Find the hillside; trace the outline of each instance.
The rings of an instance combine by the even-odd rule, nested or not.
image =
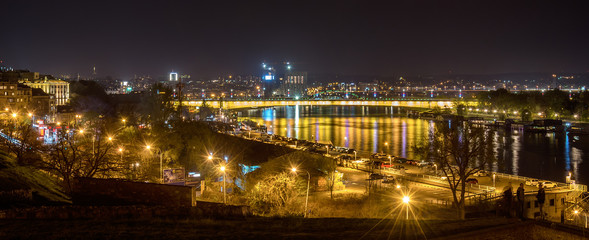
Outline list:
[[[41,205],[47,205],[66,204],[70,203],[68,196],[64,194],[59,185],[51,178],[41,171],[28,166],[19,166],[15,161],[13,157],[4,152],[0,152],[0,202],[2,207],[21,207]],[[31,191],[32,196],[25,193]]]

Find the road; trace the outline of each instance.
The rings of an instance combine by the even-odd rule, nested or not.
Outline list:
[[[418,199],[421,201],[426,201],[447,200],[452,198],[452,194],[449,189],[441,187],[436,187],[419,184],[413,184],[409,182],[404,182],[399,178],[399,183],[402,187],[398,189],[395,184],[390,184],[382,183],[382,180],[373,180],[372,182],[374,187],[381,188],[395,192],[401,191],[404,194],[411,194],[413,198]],[[364,194],[368,191],[369,177],[369,172],[345,167],[340,167],[336,170],[343,173],[344,183],[346,187],[345,192],[350,193]]]
[[[490,176],[468,177],[477,179],[479,184],[469,184],[468,192],[473,193],[482,193],[492,191],[492,188],[495,187],[495,193],[500,194],[508,185],[512,186],[514,192],[518,188],[520,183],[524,183],[524,188],[526,192],[538,192],[538,186],[533,186],[525,185],[525,178],[516,176],[508,176],[504,177],[496,174],[494,183],[492,175]],[[393,165],[400,165],[404,167],[404,173],[402,172],[391,169],[377,169],[372,171],[377,173],[402,175],[404,174],[424,177],[436,186],[439,186],[443,183],[449,192],[449,187],[446,181],[441,180],[435,176],[435,167],[427,167],[421,168],[413,165],[397,163]],[[366,164],[358,164],[358,169],[363,170],[361,171],[350,168],[340,168],[346,175],[350,175],[346,188],[351,192],[362,193],[366,192],[367,188],[366,180],[368,177],[367,171],[370,170]],[[550,189],[547,189],[547,192],[556,191],[564,191],[568,190],[568,186],[562,183],[558,183],[559,187]],[[254,131],[250,133],[252,139],[259,137],[262,137],[262,134]],[[336,157],[341,154],[335,151],[331,151],[329,156]],[[285,142],[273,140],[269,143],[276,144],[285,144]],[[358,154],[357,159],[368,158],[368,156]],[[438,194],[441,196],[446,197],[446,194]],[[248,136],[249,134],[244,133],[243,136]],[[438,193],[432,192],[433,196]],[[344,169],[354,170],[355,171],[349,171]],[[441,174],[440,170],[437,174]]]

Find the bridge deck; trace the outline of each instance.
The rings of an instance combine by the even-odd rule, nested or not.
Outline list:
[[[446,108],[453,108],[455,104],[456,99],[403,99],[381,100],[291,100],[293,99],[285,100],[264,100],[259,99],[255,100],[222,100],[222,107],[226,109],[248,108],[255,107],[293,106],[299,105],[304,106],[389,106],[402,107],[425,108],[431,108],[435,107]],[[185,101],[182,103],[186,106],[195,107],[202,106],[204,100],[196,100],[194,101]],[[221,101],[217,100],[205,100],[206,104],[211,107],[216,108],[220,107]],[[460,100],[460,102],[468,106],[474,106],[477,101],[467,100]]]

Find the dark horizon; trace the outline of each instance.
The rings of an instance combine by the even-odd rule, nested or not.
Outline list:
[[[411,2],[397,3],[336,2],[279,4],[274,2],[196,3],[179,1],[168,3],[140,1],[118,2],[54,2],[15,1],[4,4],[0,19],[4,24],[0,41],[0,59],[7,66],[55,75],[68,73],[88,76],[95,65],[99,76],[112,76],[116,78],[127,78],[137,74],[142,75],[163,76],[172,70],[199,78],[230,74],[258,74],[262,61],[271,62],[291,61],[295,69],[320,74],[395,76],[403,75],[480,74],[564,72],[584,73],[589,71],[589,48],[586,43],[589,36],[589,16],[585,14],[587,9],[581,1],[561,2],[540,1],[494,2],[487,5],[472,2],[450,1],[428,4]]]

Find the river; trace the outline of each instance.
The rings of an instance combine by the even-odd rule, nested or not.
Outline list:
[[[413,145],[426,138],[429,130],[434,127],[435,121],[409,118],[398,116],[399,109],[388,107],[334,106],[290,106],[288,107],[262,108],[243,110],[240,116],[266,125],[269,133],[300,139],[313,140],[327,142],[331,141],[335,145],[356,149],[360,154],[365,155],[375,152],[383,152],[411,159],[417,159],[416,155],[412,150]],[[573,144],[572,139],[563,134],[544,134],[516,132],[497,130],[494,134],[494,144],[497,160],[490,166],[493,171],[560,182],[565,182],[565,178],[570,173],[578,183],[589,184],[589,176],[589,144]]]

